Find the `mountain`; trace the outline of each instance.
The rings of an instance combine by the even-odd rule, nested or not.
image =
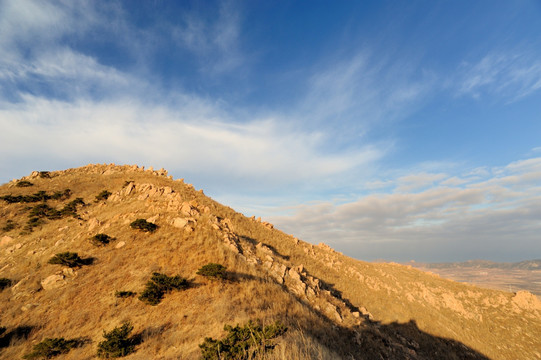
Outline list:
[[[392,263],[367,263],[347,257],[324,244],[313,245],[282,232],[258,218],[245,216],[211,199],[181,179],[174,180],[167,171],[112,165],[87,165],[63,171],[39,172],[0,186],[0,255],[0,359],[32,358],[56,348],[63,359],[93,359],[99,350],[102,358],[119,346],[128,353],[125,359],[164,359],[245,358],[257,351],[255,359],[541,359],[541,301],[529,292],[510,293],[459,283],[403,265]]]

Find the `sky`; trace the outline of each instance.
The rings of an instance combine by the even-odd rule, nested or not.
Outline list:
[[[478,259],[513,261],[541,258],[541,3],[535,0],[501,1],[170,1],[94,1],[0,0],[0,183],[4,183],[37,170],[59,170],[94,163],[135,164],[167,169],[175,178],[183,178],[214,199],[249,216],[259,216],[289,234],[314,244],[323,242],[345,254],[362,260],[415,261],[433,262]]]

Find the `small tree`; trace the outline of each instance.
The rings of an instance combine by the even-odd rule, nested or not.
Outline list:
[[[200,346],[203,360],[244,360],[253,359],[274,348],[275,344],[273,340],[286,332],[287,328],[278,321],[263,328],[261,324],[250,321],[243,326],[236,325],[235,327],[228,325],[224,325],[224,329],[228,334],[220,340],[207,337]]]
[[[90,240],[94,245],[98,246],[102,246],[107,245],[110,241],[114,241],[116,239],[106,234],[99,233],[92,237]]]
[[[156,305],[160,303],[165,293],[169,293],[173,290],[180,290],[188,288],[189,284],[188,280],[179,276],[174,276],[170,277],[164,274],[159,273],[155,272],[147,283],[146,287],[139,297],[140,300],[150,305]]]
[[[130,224],[130,225],[133,229],[137,229],[146,232],[152,232],[156,231],[158,227],[157,225],[147,221],[146,219],[137,219]]]
[[[80,266],[86,264],[86,261],[81,258],[80,258],[78,254],[73,252],[65,252],[63,253],[59,253],[53,256],[48,262],[50,264],[57,264],[67,266],[71,268]]]
[[[29,187],[35,185],[29,181],[25,180],[21,180],[16,183],[17,188],[18,187]]]
[[[128,322],[124,322],[121,326],[115,328],[109,332],[104,331],[103,336],[105,340],[99,343],[98,346],[97,356],[101,358],[114,358],[123,357],[135,351],[135,340],[129,337],[129,336],[134,327]]]
[[[12,281],[10,279],[6,278],[0,278],[0,291],[6,288],[11,286],[12,285]]]
[[[102,190],[95,198],[96,200],[94,201],[98,202],[103,200],[107,200],[108,198],[112,193],[107,190]]]
[[[73,348],[79,346],[79,341],[75,340],[66,340],[63,338],[47,338],[34,346],[32,352],[28,354],[23,356],[24,359],[31,359],[42,358],[49,359],[56,356],[67,353]]]
[[[225,279],[226,277],[226,270],[227,268],[220,264],[214,263],[210,263],[203,266],[198,270],[196,274],[199,275],[204,276],[208,278],[217,280],[220,279]]]

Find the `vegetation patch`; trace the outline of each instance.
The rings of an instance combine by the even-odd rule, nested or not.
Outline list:
[[[34,185],[32,182],[25,180],[21,180],[16,183],[17,188],[18,187],[30,187]]]
[[[6,224],[2,227],[2,231],[7,232],[8,232],[16,228],[17,226],[17,224],[11,220],[7,220]]]
[[[157,230],[158,226],[157,225],[147,221],[146,219],[135,219],[137,220],[133,221],[130,225],[132,229],[137,229],[146,232],[151,232],[151,233]]]
[[[147,283],[145,288],[139,297],[140,300],[150,305],[156,305],[160,303],[164,295],[174,290],[181,290],[185,289],[189,287],[189,282],[188,280],[177,275],[172,277],[167,276],[167,275],[155,272]]]
[[[44,191],[39,191],[33,194],[29,195],[5,195],[0,197],[0,199],[5,201],[8,203],[24,203],[45,202],[50,199],[57,200],[63,200],[68,199],[71,195],[71,189],[66,189],[62,191],[56,191],[51,195]]]
[[[49,359],[55,357],[59,355],[68,353],[71,349],[79,346],[81,341],[72,339],[71,340],[67,340],[63,338],[47,338],[42,341],[34,346],[32,352],[23,356],[23,359],[39,359],[37,358]]]
[[[196,274],[199,275],[212,279],[217,280],[221,280],[226,278],[226,267],[220,264],[214,263],[210,263],[203,266],[198,270]]]
[[[0,278],[0,291],[4,290],[6,288],[11,286],[12,285],[12,281],[10,279],[6,278]]]
[[[103,190],[95,197],[95,201],[97,202],[107,200],[108,198],[112,193],[107,190]]]
[[[125,322],[119,327],[115,328],[109,332],[104,331],[103,336],[105,340],[99,343],[98,346],[97,356],[101,358],[115,358],[127,356],[135,351],[136,339],[128,337],[134,328],[129,322]]]
[[[86,205],[82,198],[77,198],[67,204],[66,204],[62,210],[60,210],[62,216],[71,216],[75,218],[79,218],[79,216],[77,212],[78,208],[78,206],[82,206]]]
[[[39,171],[39,177],[42,178],[51,178],[51,175],[49,171]]]
[[[92,263],[92,258],[88,259],[84,259],[80,258],[78,254],[73,252],[62,252],[64,253],[59,253],[53,256],[48,262],[50,264],[57,264],[70,267],[70,268],[77,267],[84,265],[88,265]]]
[[[275,347],[275,343],[273,340],[285,333],[288,329],[278,321],[273,324],[264,327],[259,323],[255,323],[251,321],[241,327],[238,325],[234,327],[227,325],[224,326],[224,331],[227,331],[226,336],[220,340],[216,340],[212,338],[205,338],[204,342],[199,345],[202,352],[202,359],[207,360],[243,360],[254,359],[257,355],[261,355]]]
[[[5,348],[11,345],[16,341],[20,340],[27,339],[34,328],[35,327],[23,325],[22,326],[18,326],[11,330],[7,332],[5,327],[0,327],[0,335],[2,335],[0,338],[0,349]]]
[[[115,297],[120,298],[128,298],[136,295],[136,293],[131,291],[116,291],[115,293]]]
[[[94,235],[90,240],[92,243],[93,244],[97,246],[104,246],[115,240],[116,239],[106,234],[99,233],[99,234]]]

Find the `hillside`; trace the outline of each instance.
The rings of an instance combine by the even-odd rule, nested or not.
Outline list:
[[[50,172],[38,172],[0,186],[0,277],[8,280],[0,295],[0,359],[17,359],[31,352],[34,346],[46,338],[79,339],[78,345],[59,359],[94,359],[103,334],[127,321],[133,325],[135,351],[125,359],[199,359],[203,355],[199,346],[208,337],[219,339],[226,335],[224,325],[246,324],[251,320],[266,325],[282,323],[288,329],[266,345],[276,345],[257,359],[541,359],[541,302],[529,292],[511,293],[485,289],[444,279],[408,266],[390,263],[367,263],[344,256],[324,244],[315,246],[275,229],[273,225],[241,214],[212,200],[181,180],[174,180],[163,170],[145,170],[136,166],[89,165],[81,168]],[[155,272],[188,279],[186,288],[165,293],[158,305],[151,305],[138,299]],[[227,268],[226,279],[213,280],[196,273],[207,263],[219,263]],[[75,251],[82,259],[75,268],[49,263],[54,254]],[[158,226],[154,232],[140,231],[129,226],[139,218]],[[112,237],[109,243],[98,247],[91,239],[99,233]],[[116,297],[118,291],[136,291],[136,296]]]

